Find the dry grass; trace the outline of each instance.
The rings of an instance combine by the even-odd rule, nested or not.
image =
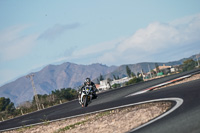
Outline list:
[[[114,133],[112,132],[119,133],[126,132],[141,125],[141,124],[145,123],[154,118],[162,114],[168,110],[171,106],[171,102],[154,102],[156,103],[151,103],[138,105],[119,109],[112,110],[104,112],[73,118],[68,119],[55,122],[47,122],[47,123],[31,127],[21,128],[16,130],[10,131],[5,132],[8,133],[42,133],[75,133],[80,132],[87,133],[85,132],[103,133],[101,132],[108,133]]]

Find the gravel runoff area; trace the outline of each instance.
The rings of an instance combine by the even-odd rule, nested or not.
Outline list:
[[[171,106],[171,102],[153,102],[155,103],[150,103],[138,105],[133,106],[114,110],[99,113],[82,116],[54,122],[50,122],[46,121],[45,123],[35,126],[26,127],[17,129],[15,130],[7,131],[4,133],[59,133],[73,133],[82,132],[84,133],[89,132],[102,133],[100,132],[111,133],[121,133],[126,132],[141,125],[162,114],[168,110]],[[160,89],[165,87],[183,83],[188,82],[194,80],[200,79],[200,74],[197,74],[192,76],[181,81],[170,84],[169,85],[158,88],[156,89]]]
[[[76,133],[80,132],[85,133],[89,132],[98,133],[121,133],[126,132],[141,125],[162,114],[168,110],[171,106],[171,102],[156,102],[152,103],[149,103],[127,107],[122,108],[93,114],[71,118],[54,122],[50,122],[46,121],[45,123],[39,125],[27,127],[25,127],[13,130],[7,131],[4,133]]]

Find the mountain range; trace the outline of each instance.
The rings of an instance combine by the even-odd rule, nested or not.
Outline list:
[[[127,76],[126,67],[127,65],[131,70],[131,71],[135,73],[136,75],[139,71],[140,74],[142,69],[145,73],[150,71],[148,70],[151,70],[155,68],[155,64],[157,63],[160,66],[166,65],[167,66],[172,66],[181,65],[184,61],[188,59],[192,59],[196,61],[197,59],[196,60],[196,55],[193,55],[193,56],[186,58],[181,59],[177,61],[166,62],[145,62],[134,64],[128,64],[122,65],[118,67],[112,72],[102,76],[104,77],[102,78],[106,79],[108,78],[113,79],[113,75],[118,76],[120,77],[118,78],[122,78]],[[93,81],[97,82],[97,78]]]
[[[41,70],[37,72],[28,74],[30,75],[34,74],[33,80],[36,88],[37,94],[50,94],[53,90],[57,89],[66,88],[73,88],[82,85],[85,80],[86,76],[92,79],[95,78],[101,74],[104,75],[113,71],[118,67],[114,66],[109,67],[105,65],[100,64],[82,65],[67,62],[60,65],[49,65],[45,67]],[[11,99],[11,101],[18,105],[19,104],[25,101],[33,100],[32,99],[34,94],[30,79],[26,78],[26,74],[24,76],[19,78],[12,82],[6,84],[0,87],[0,97],[7,97]]]
[[[108,66],[101,64],[98,63],[89,65],[83,65],[67,62],[60,65],[49,65],[45,67],[41,70],[37,72],[31,73],[29,74],[34,74],[33,80],[35,85],[36,90],[38,94],[50,94],[53,90],[57,89],[66,88],[74,88],[79,86],[82,85],[86,77],[93,79],[93,81],[97,81],[97,78],[101,75],[105,78],[103,79],[109,78],[113,79],[113,75],[121,77],[123,77],[127,76],[126,70],[126,66],[128,65],[132,72],[136,73],[141,72],[142,68],[144,72],[148,72],[150,67],[150,69],[154,69],[155,67],[155,62],[146,62],[134,64],[120,65],[122,66]],[[0,87],[0,97],[6,97],[10,98],[12,102],[16,105],[18,105],[23,102],[32,100],[34,94],[33,91],[30,79],[26,78],[26,74],[24,76],[19,78],[12,82],[6,84]],[[160,65],[164,65],[163,64],[172,66],[174,65],[178,65],[182,64],[183,61],[188,59],[189,58],[185,58],[178,61],[169,62],[163,63],[159,62],[156,64]],[[195,60],[196,59],[196,55],[189,57],[190,58]]]

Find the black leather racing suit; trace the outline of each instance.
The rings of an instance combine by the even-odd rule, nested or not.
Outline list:
[[[97,89],[96,90],[96,85],[91,81],[89,85],[85,83],[87,82],[84,82],[84,84],[81,88],[81,94],[83,89],[83,88],[88,85],[88,86],[92,86],[92,90],[93,94],[92,94],[94,99],[95,98],[97,97],[96,91]]]

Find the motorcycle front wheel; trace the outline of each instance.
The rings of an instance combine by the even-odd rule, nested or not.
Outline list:
[[[88,99],[87,96],[84,96],[83,99],[83,103],[84,107],[87,107],[88,103]]]

